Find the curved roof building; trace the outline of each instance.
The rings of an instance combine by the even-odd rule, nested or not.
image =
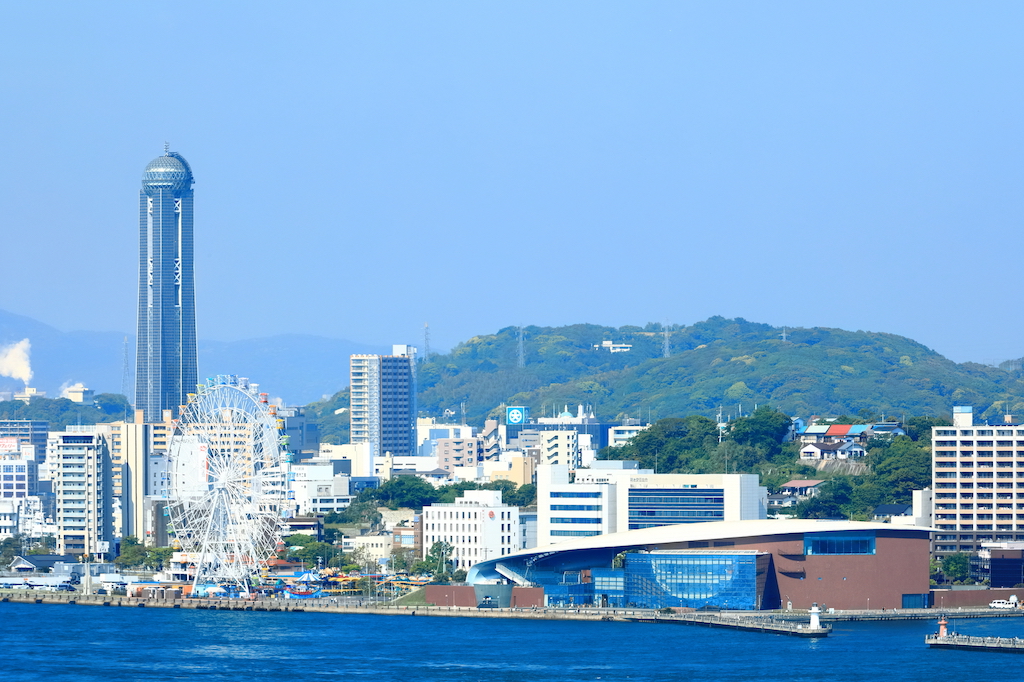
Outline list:
[[[750,520],[670,525],[576,539],[477,563],[469,572],[469,584],[511,583],[522,586],[541,586],[558,603],[661,607],[668,606],[754,608],[809,608],[814,602],[839,609],[925,607],[929,591],[929,528],[848,521],[802,520]]]

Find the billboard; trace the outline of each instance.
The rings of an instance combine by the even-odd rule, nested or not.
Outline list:
[[[528,418],[528,408],[523,406],[510,406],[506,408],[506,425],[521,425],[526,423]]]

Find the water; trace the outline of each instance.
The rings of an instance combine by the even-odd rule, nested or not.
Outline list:
[[[813,680],[932,682],[939,680],[983,680],[1024,662],[1013,654],[928,650],[922,638],[936,629],[935,621],[837,625],[831,637],[815,640],[676,625],[287,613],[209,611],[0,603],[0,634],[4,654],[0,662],[0,680],[29,681],[193,680],[198,681],[314,680],[435,681],[534,682],[600,680],[746,680],[790,682]],[[1024,637],[1024,618],[953,620],[954,629],[963,634]]]

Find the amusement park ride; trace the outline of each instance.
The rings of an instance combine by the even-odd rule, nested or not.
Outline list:
[[[207,381],[189,399],[177,421],[169,445],[171,460],[171,499],[167,505],[176,544],[194,566],[193,592],[236,592],[247,596],[279,543],[283,519],[289,514],[287,437],[283,436],[283,420],[278,420],[275,407],[245,379],[223,375]]]
[[[332,594],[355,594],[365,590],[378,596],[398,595],[425,584],[427,579],[373,575],[321,575],[319,571],[305,572],[289,584],[270,578],[270,562],[283,547],[284,521],[294,513],[294,493],[290,489],[288,439],[284,432],[284,420],[278,418],[276,406],[248,380],[230,375],[220,375],[199,386],[197,394],[191,394],[175,425],[169,445],[171,489],[168,511],[176,548],[190,568],[193,595],[253,596],[254,591],[273,591],[285,598],[303,599]]]

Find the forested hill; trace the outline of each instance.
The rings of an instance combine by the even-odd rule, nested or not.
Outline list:
[[[563,327],[525,327],[523,337],[525,367],[518,367],[518,329],[513,327],[467,340],[445,355],[431,355],[419,367],[420,412],[440,417],[446,408],[458,412],[465,401],[469,423],[480,423],[489,415],[498,415],[501,403],[528,405],[535,417],[565,405],[590,404],[603,421],[640,414],[657,418],[695,414],[714,415],[721,404],[726,414],[751,411],[756,403],[767,403],[793,416],[856,414],[872,415],[948,415],[953,405],[974,405],[976,415],[993,419],[1005,413],[1024,414],[1024,376],[1016,363],[1008,363],[1004,369],[972,363],[956,364],[913,340],[891,334],[822,328],[788,329],[783,340],[783,329],[745,320],[716,317],[690,326],[669,327],[670,357],[663,357],[663,330],[659,324],[615,328],[581,324]],[[633,345],[631,351],[615,353],[594,348],[605,340]]]

